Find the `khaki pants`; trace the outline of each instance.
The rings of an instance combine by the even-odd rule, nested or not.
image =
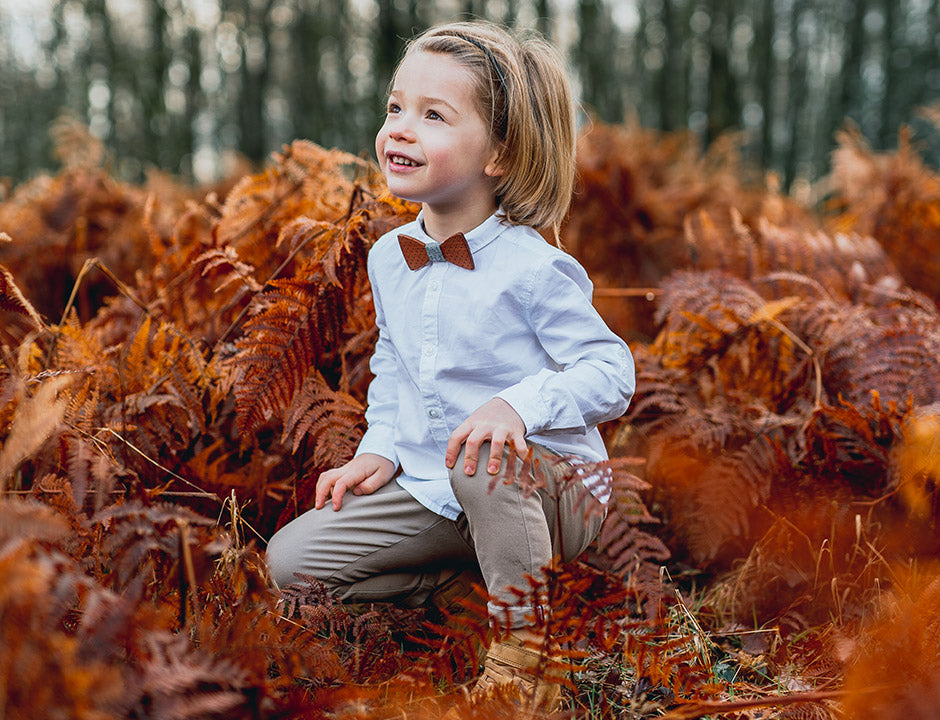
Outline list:
[[[455,570],[478,565],[490,595],[512,605],[518,600],[507,588],[530,589],[524,576],[541,577],[540,570],[556,556],[568,561],[580,554],[595,537],[603,520],[599,503],[577,482],[562,490],[559,484],[571,466],[541,446],[533,445],[533,459],[544,471],[548,485],[527,496],[519,484],[499,482],[489,491],[491,476],[485,471],[490,444],[483,444],[476,475],[463,474],[463,452],[450,473],[451,484],[463,511],[454,522],[426,509],[394,481],[370,495],[345,494],[342,509],[334,512],[328,503],[323,509],[308,511],[280,529],[270,540],[266,557],[274,581],[281,587],[298,581],[296,574],[313,576],[333,589],[340,599],[356,602],[387,600],[414,606],[424,603],[435,588],[453,576]],[[533,608],[522,606],[510,609],[510,627],[522,626]],[[491,604],[490,611],[495,613],[498,606]]]

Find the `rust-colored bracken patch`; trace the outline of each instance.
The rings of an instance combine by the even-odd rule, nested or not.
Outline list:
[[[461,689],[475,674],[477,653],[490,633],[479,597],[454,614],[376,604],[344,607],[308,577],[278,593],[268,581],[261,548],[275,528],[309,508],[318,473],[348,458],[361,438],[375,316],[364,263],[377,237],[414,216],[418,208],[389,196],[374,165],[300,140],[273,155],[267,168],[200,189],[157,175],[140,187],[118,181],[103,167],[104,149],[84,141],[79,125],[57,126],[64,169],[21,185],[0,206],[0,668],[5,672],[0,715],[11,717],[144,718],[354,718],[519,717],[520,698],[508,691],[470,700]],[[938,289],[940,182],[905,143],[897,153],[876,155],[851,133],[842,136],[831,180],[833,205],[822,215],[797,204],[741,166],[731,142],[701,154],[687,136],[595,124],[579,141],[580,184],[562,240],[598,284],[597,307],[634,350],[639,385],[628,415],[603,427],[613,459],[582,470],[612,489],[612,501],[599,538],[578,563],[547,568],[546,580],[516,590],[546,598],[555,611],[539,628],[562,645],[544,675],[562,684],[576,717],[666,717],[925,718],[936,712],[940,357]]]

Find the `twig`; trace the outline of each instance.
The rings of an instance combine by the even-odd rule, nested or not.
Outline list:
[[[207,492],[161,491],[159,497],[181,497],[214,498],[218,499],[217,495]],[[39,492],[45,495],[59,495],[66,492],[61,489],[44,489],[40,486],[37,488],[26,490],[8,490],[5,494],[12,495],[28,495]],[[108,494],[112,496],[121,496],[125,494],[126,490],[112,490]]]
[[[64,325],[69,312],[74,304],[79,289],[85,277],[95,267],[109,278],[118,290],[132,301],[146,313],[150,315],[148,307],[134,293],[128,285],[121,280],[96,257],[86,259],[75,281],[69,298],[63,311],[59,324],[60,326]]]
[[[193,627],[196,628],[196,623],[201,616],[194,566],[188,540],[188,521],[180,519],[178,523],[180,535],[181,565],[181,573],[185,572],[185,579],[188,583],[193,607]],[[182,624],[185,624],[185,611],[186,593],[181,592],[181,607],[180,611]]]
[[[283,270],[309,242],[326,232],[326,229],[322,229],[309,236],[289,253],[282,263],[275,269],[263,284],[262,288],[266,287],[272,280],[276,279]],[[216,342],[213,351],[229,336],[240,323],[251,307],[250,301],[243,308],[225,331]]]
[[[845,697],[849,692],[842,690],[831,691],[810,691],[781,696],[732,701],[699,701],[682,705],[661,716],[659,720],[694,720],[710,714],[721,714],[762,707],[792,705],[802,703],[817,703],[823,700]],[[881,689],[887,686],[880,686],[867,688],[866,693]]]
[[[814,402],[815,408],[819,408],[821,404],[822,385],[821,368],[817,355],[813,349],[791,330],[782,323],[771,317],[768,322],[799,346],[802,350],[808,354],[813,364],[816,384]]]
[[[637,297],[652,301],[663,292],[660,288],[596,288],[592,291],[595,297]]]
[[[100,429],[112,434],[126,446],[138,454],[146,460],[175,479],[179,480],[200,492],[203,496],[212,498],[221,504],[223,501],[217,494],[208,492],[194,483],[165,467],[138,448],[120,434],[111,428],[105,427]]]

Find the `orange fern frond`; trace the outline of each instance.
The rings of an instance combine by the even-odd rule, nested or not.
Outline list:
[[[898,570],[891,572],[900,576],[899,584],[881,599],[877,613],[864,624],[858,637],[852,641],[846,680],[845,715],[850,720],[877,717],[887,720],[905,720],[931,717],[940,700],[936,679],[940,673],[940,653],[937,640],[940,635],[940,625],[936,610],[940,601],[940,576],[935,563],[913,572]]]
[[[940,365],[936,360],[940,355],[940,317],[934,312],[931,316],[920,309],[901,306],[890,311],[862,308],[835,318],[817,340],[822,356],[823,380],[832,396],[840,395],[848,401],[855,403],[866,402],[871,392],[876,391],[887,401],[903,403],[910,399],[920,406],[940,401]]]
[[[732,208],[720,224],[705,210],[687,216],[684,225],[685,237],[692,255],[692,266],[699,271],[717,269],[745,280],[752,281],[762,276],[781,272],[801,274],[812,278],[826,287],[828,293],[840,297],[855,297],[866,283],[889,283],[897,287],[902,283],[895,268],[877,241],[870,237],[842,232],[830,235],[819,229],[780,226],[764,216],[757,217],[752,228],[738,211]]]
[[[650,489],[650,485],[630,472],[633,463],[629,459],[615,458],[593,469],[595,474],[600,474],[609,485],[610,493],[605,520],[592,549],[592,564],[618,576],[629,576],[638,602],[648,617],[658,613],[662,590],[658,569],[671,555],[670,550],[650,529],[660,521],[649,513],[642,496]],[[590,467],[585,470],[589,476],[592,471]]]
[[[289,407],[308,372],[320,362],[324,354],[333,352],[341,331],[342,305],[335,289],[306,279],[296,278],[272,282],[272,289],[264,294],[267,307],[246,323],[244,335],[236,343],[239,350],[233,361],[242,373],[235,386],[236,403],[240,432],[249,433],[266,421]]]
[[[205,578],[210,574],[215,560],[227,546],[227,541],[213,528],[214,522],[198,515],[187,508],[166,503],[145,506],[135,501],[106,507],[92,518],[93,524],[107,527],[108,532],[101,545],[102,558],[110,573],[109,584],[118,591],[133,584],[152,598],[177,593],[181,562],[186,562],[184,555],[190,555],[196,574]]]
[[[66,412],[68,401],[65,391],[72,381],[72,377],[68,375],[59,375],[48,379],[41,383],[33,395],[24,398],[17,407],[0,453],[0,491],[6,489],[15,471],[20,464],[37,452],[50,437],[60,428]]]
[[[229,285],[235,283],[243,285],[248,291],[255,293],[260,292],[263,288],[255,278],[255,268],[239,259],[237,252],[232,246],[226,246],[220,249],[214,248],[206,251],[197,257],[195,262],[202,265],[202,275],[222,269],[229,270],[222,277],[215,287],[215,292],[220,292]]]
[[[316,372],[308,376],[287,412],[282,439],[295,454],[303,439],[308,438],[312,447],[314,464],[318,467],[333,467],[347,461],[355,451],[363,431],[364,407],[354,398],[346,393],[332,390],[320,374]]]
[[[837,134],[839,146],[833,153],[833,167],[830,183],[834,193],[830,204],[838,211],[831,223],[838,228],[850,227],[873,236],[897,265],[906,282],[912,287],[940,302],[940,263],[936,249],[936,238],[940,223],[940,175],[923,162],[910,140],[910,130],[901,129],[897,151],[889,153],[874,153],[858,129],[848,129]]]
[[[12,274],[4,267],[0,265],[0,311],[21,317],[31,329],[40,329],[46,327],[40,315],[22,293],[13,278]],[[3,327],[9,327],[6,322]]]
[[[256,299],[262,310],[244,325],[243,335],[237,342],[238,351],[232,362],[240,373],[235,385],[237,411],[241,430],[249,432],[288,408],[311,369],[326,364],[344,344],[348,322],[351,335],[361,333],[365,315],[371,321],[371,305],[363,304],[367,296],[366,255],[379,230],[401,209],[392,202],[376,201],[359,208],[339,229],[327,228],[322,222],[302,217],[285,227],[282,236],[295,246],[310,243],[311,258],[304,263],[294,278],[271,281],[268,290]],[[343,367],[339,382],[348,386]]]
[[[892,403],[883,406],[877,391],[872,393],[869,407],[853,404],[846,401],[834,406],[823,406],[815,411],[806,429],[806,442],[809,455],[807,459],[818,475],[834,480],[839,478],[861,494],[877,497],[889,489],[893,479],[888,472],[893,449],[903,436],[903,427],[913,409],[912,404],[900,405]]]

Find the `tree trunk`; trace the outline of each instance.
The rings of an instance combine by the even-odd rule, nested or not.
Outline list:
[[[167,126],[167,119],[164,99],[166,76],[170,61],[166,40],[166,34],[169,18],[163,0],[154,0],[150,3],[151,13],[150,21],[151,39],[147,64],[137,93],[141,101],[141,108],[144,131],[144,157],[152,162],[159,164],[162,156],[162,147]]]
[[[896,139],[897,128],[902,120],[899,113],[898,82],[898,71],[895,65],[894,59],[896,20],[896,6],[897,0],[884,0],[882,4],[884,17],[883,40],[884,55],[883,68],[884,73],[883,92],[880,113],[880,124],[878,138],[878,145],[883,149],[893,146]]]
[[[790,23],[790,37],[791,53],[788,66],[788,97],[786,118],[787,134],[789,145],[784,161],[783,187],[788,190],[795,179],[800,145],[798,128],[801,114],[805,109],[807,83],[806,48],[800,46],[799,25],[804,8],[805,0],[794,0]]]
[[[774,160],[773,136],[772,131],[775,112],[774,92],[775,80],[775,68],[773,46],[776,26],[773,0],[762,0],[760,7],[760,14],[756,24],[755,32],[756,80],[762,113],[760,136],[759,161],[763,168],[771,168]]]
[[[841,83],[837,102],[831,105],[829,128],[829,136],[833,137],[837,129],[845,122],[846,118],[854,116],[857,122],[861,120],[861,89],[862,85],[861,64],[865,43],[864,18],[868,8],[868,0],[853,0],[847,3],[852,12],[846,27],[844,61],[840,75]]]
[[[738,126],[740,117],[740,105],[736,80],[732,73],[729,59],[731,34],[733,19],[732,15],[733,9],[730,0],[720,0],[716,5],[716,10],[712,17],[710,50],[711,50],[710,70],[708,78],[709,87],[708,98],[708,126],[706,142],[708,145],[723,133]]]

